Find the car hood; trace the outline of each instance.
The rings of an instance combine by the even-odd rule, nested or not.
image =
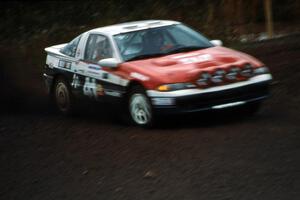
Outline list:
[[[178,53],[165,56],[161,57],[132,61],[125,63],[129,67],[131,72],[133,71],[154,79],[160,79],[159,83],[160,82],[167,83],[184,82],[191,81],[197,78],[201,71],[213,71],[219,68],[225,69],[234,66],[242,66],[247,63],[251,63],[254,67],[263,65],[261,62],[250,56],[246,54],[230,49],[222,47],[212,47],[210,48],[182,53]]]

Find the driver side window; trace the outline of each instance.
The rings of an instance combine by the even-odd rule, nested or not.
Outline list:
[[[95,62],[95,63],[102,59],[109,58],[113,57],[112,53],[112,49],[109,41],[107,37],[101,35],[95,34],[91,34],[88,39],[86,46],[85,54],[84,58],[88,61]]]

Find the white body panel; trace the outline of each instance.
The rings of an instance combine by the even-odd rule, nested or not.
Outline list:
[[[124,86],[128,85],[129,81],[113,74],[109,73],[106,71],[102,70],[101,66],[98,64],[87,63],[83,61],[84,57],[85,49],[87,40],[90,34],[94,34],[97,32],[91,31],[82,34],[82,36],[76,50],[75,57],[71,57],[61,53],[60,51],[66,44],[55,45],[50,47],[45,48],[45,51],[49,54],[47,55],[46,64],[51,68],[57,68],[74,73],[85,76],[95,79],[100,80],[118,85]],[[103,35],[108,37],[112,45],[113,51],[113,57],[120,61],[120,58],[116,52],[118,52],[114,43],[110,35]],[[70,62],[70,68],[62,67],[60,65],[61,60],[65,61]],[[102,78],[105,77],[108,73],[108,78]],[[101,33],[96,33],[99,34]]]

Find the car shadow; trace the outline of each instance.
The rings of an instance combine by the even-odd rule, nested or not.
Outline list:
[[[120,107],[104,104],[97,103],[92,101],[82,102],[73,115],[69,116],[64,116],[57,111],[53,105],[49,102],[47,97],[41,97],[31,101],[30,100],[22,101],[14,100],[7,103],[1,111],[1,115],[9,114],[18,115],[22,115],[26,114],[39,116],[42,117],[62,117],[66,120],[71,120],[84,121],[95,124],[105,124],[114,126],[115,125],[125,127],[135,127],[129,121],[129,116],[124,113],[124,109]],[[154,126],[149,128],[154,131],[156,130],[169,129],[173,130],[181,128],[197,128],[201,127],[206,128],[238,123],[259,118],[262,116],[258,113],[254,115],[250,115],[246,112],[236,109],[226,109],[228,110],[208,111],[177,115],[157,116]]]
[[[254,114],[250,114],[241,110],[229,109],[227,110],[213,111],[209,111],[194,113],[179,115],[173,116],[169,116],[162,118],[163,117],[158,118],[156,125],[153,129],[169,129],[190,128],[197,128],[201,127],[206,128],[221,126],[231,124],[235,124],[251,120],[260,118],[262,116],[258,113]]]

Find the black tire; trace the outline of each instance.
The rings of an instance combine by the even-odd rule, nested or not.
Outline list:
[[[127,108],[129,117],[131,122],[135,125],[148,128],[153,127],[154,123],[154,116],[151,101],[147,95],[144,88],[141,86],[135,86],[130,90],[127,103]]]
[[[72,92],[71,87],[64,77],[60,77],[56,79],[53,90],[52,95],[53,101],[54,99],[54,104],[59,112],[65,115],[69,115],[73,114],[74,110],[74,98]]]

